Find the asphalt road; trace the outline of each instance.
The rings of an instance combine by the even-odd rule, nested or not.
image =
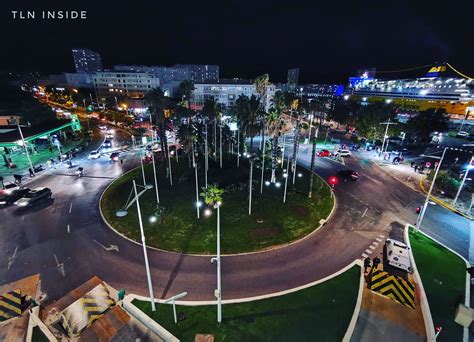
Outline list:
[[[29,183],[29,187],[46,186],[52,189],[54,200],[27,212],[20,212],[13,207],[0,210],[0,283],[5,283],[36,273],[41,273],[42,287],[48,301],[56,299],[95,275],[117,288],[126,288],[127,292],[148,295],[142,247],[124,239],[107,228],[101,221],[98,209],[99,197],[107,185],[124,171],[137,165],[137,157],[131,152],[123,154],[124,164],[110,164],[107,156],[94,161],[78,157],[75,163],[85,168],[85,177],[79,178],[64,166],[38,177]],[[344,267],[362,254],[377,237],[398,234],[406,222],[416,222],[414,208],[423,202],[423,197],[398,181],[388,176],[375,165],[361,163],[356,156],[346,160],[346,166],[325,158],[317,158],[317,172],[325,179],[342,168],[349,167],[361,172],[361,178],[355,182],[342,182],[336,186],[337,207],[332,217],[321,230],[296,243],[270,251],[239,256],[226,256],[222,257],[223,287],[223,299],[247,297],[284,290],[323,278]],[[188,291],[187,300],[214,300],[216,267],[207,256],[193,256],[149,250],[148,254],[151,267],[155,298],[164,298],[183,291]],[[425,230],[436,232],[455,244],[456,248],[468,250],[469,236],[466,242],[463,224],[450,212],[439,206],[432,206],[426,216]],[[119,146],[129,139],[123,131],[117,131],[114,143]],[[300,165],[308,166],[310,153],[303,148],[300,157]],[[99,136],[89,148],[95,148],[101,141]],[[224,206],[220,215],[226,215]],[[109,247],[118,246],[118,251]],[[437,225],[443,219],[443,225]]]

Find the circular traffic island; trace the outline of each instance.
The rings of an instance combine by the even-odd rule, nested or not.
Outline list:
[[[334,203],[329,186],[318,176],[314,174],[312,199],[308,198],[310,174],[306,169],[298,167],[295,184],[292,184],[292,173],[288,179],[286,203],[283,203],[285,180],[285,172],[281,167],[277,169],[276,183],[270,183],[271,170],[266,170],[262,195],[260,191],[261,168],[253,167],[252,213],[249,216],[249,191],[250,165],[247,159],[241,157],[239,168],[236,164],[237,156],[225,155],[221,169],[218,162],[209,157],[208,183],[225,190],[220,208],[221,229],[221,250],[223,254],[253,252],[296,241],[311,233],[320,226],[320,220],[328,217],[333,207]],[[169,251],[193,254],[214,254],[216,249],[216,210],[211,206],[206,205],[201,195],[197,205],[195,172],[191,162],[185,155],[178,160],[173,159],[171,163],[173,185],[166,173],[167,163],[156,163],[156,170],[160,204],[157,203],[152,163],[144,166],[146,183],[154,186],[145,191],[141,167],[134,169],[115,180],[105,191],[101,199],[100,205],[103,216],[110,226],[126,237],[139,242],[141,238],[136,203],[129,204],[134,197],[132,180],[136,181],[138,193],[143,192],[139,198],[139,202],[147,245]],[[204,163],[202,159],[198,164],[198,189],[200,195],[205,184]],[[200,218],[196,218],[198,205]]]

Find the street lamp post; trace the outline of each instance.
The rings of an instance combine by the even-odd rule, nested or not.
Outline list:
[[[192,157],[193,166],[195,170],[195,177],[196,197],[196,210],[198,220],[200,217],[200,207],[199,203],[200,203],[199,199],[198,180],[198,174],[197,170],[198,168],[197,163],[195,159],[194,146],[194,142],[192,142]]]
[[[136,199],[138,216],[141,235],[143,249],[144,255],[145,264],[147,276],[149,291],[150,295],[150,299],[152,310],[152,311],[156,311],[153,291],[153,287],[152,283],[150,270],[148,260],[147,252],[146,248],[144,231],[143,226],[141,213],[138,195],[135,180],[133,180],[134,191]]]
[[[417,220],[416,225],[416,231],[420,230],[421,228],[422,221],[424,217],[427,207],[429,203],[432,191],[434,187],[435,181],[439,171],[447,149],[449,147],[445,147],[439,162],[436,168],[432,183],[431,184],[424,204]]]
[[[237,166],[239,169],[240,161],[240,133],[238,128],[237,130]]]
[[[208,172],[208,126],[206,121],[205,130],[205,186],[207,189],[208,183],[208,178],[207,180]]]
[[[21,138],[22,144],[25,149],[26,155],[30,165],[31,169],[33,173],[34,174],[35,174],[34,169],[29,153],[21,128],[19,122],[17,125]]]
[[[169,150],[169,145],[167,141],[167,148],[168,164],[169,170],[170,182],[171,187],[172,185],[172,173],[171,162]]]
[[[265,127],[263,127],[262,142],[262,164],[261,179],[260,186],[261,184],[260,192],[262,195],[263,191],[264,172],[265,168]]]
[[[464,185],[467,178],[467,176],[470,170],[473,166],[474,157],[471,156],[468,166],[466,170],[459,188],[453,202],[453,205],[455,205],[458,199]]]
[[[286,175],[285,180],[284,195],[283,199],[283,203],[286,203],[287,185],[289,176],[290,158],[290,153],[288,153],[287,164]],[[283,157],[284,159],[284,156]]]
[[[145,187],[147,186],[146,181],[145,174],[144,170],[143,157],[140,158],[141,162],[141,166],[143,181],[143,186]],[[143,154],[145,157],[145,152]]]
[[[157,204],[161,203],[160,202],[159,195],[158,183],[157,180],[156,169],[154,155],[153,150],[152,152],[152,156],[153,170],[155,186],[156,194]]]
[[[249,159],[250,165],[249,190],[249,215],[251,215],[252,207],[252,197],[253,179],[253,164],[254,162],[253,158],[253,154]]]
[[[217,298],[217,320],[220,324],[222,320],[222,300],[221,277],[221,263],[220,240],[220,207],[221,203],[217,202],[214,207],[217,211],[217,253],[216,258],[211,259],[212,264],[215,260],[217,264],[217,289],[215,294]]]

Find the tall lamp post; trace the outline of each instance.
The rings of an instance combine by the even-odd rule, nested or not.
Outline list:
[[[152,281],[151,276],[148,260],[147,252],[146,248],[144,231],[143,226],[141,213],[136,184],[135,180],[133,180],[134,193],[136,198],[138,216],[141,235],[145,264],[148,284],[152,311],[156,311],[154,298]]]
[[[21,128],[20,124],[18,122],[17,125],[21,138],[21,143],[25,149],[26,155],[30,165],[30,167],[34,175],[34,169],[29,153]]]
[[[446,151],[449,147],[445,147],[443,151],[442,155],[438,164],[436,167],[435,173],[429,189],[428,193],[421,211],[418,217],[415,230],[417,231],[420,230],[422,222],[423,219],[428,205],[430,200],[431,194],[434,187],[435,181],[444,158]]]
[[[453,205],[455,205],[458,199],[464,185],[468,175],[469,171],[473,168],[474,168],[474,157],[471,156],[471,158],[468,165],[466,170],[459,188],[453,202]]]
[[[253,179],[253,172],[254,156],[255,155],[251,154],[249,156],[250,169],[249,184],[249,211],[248,209],[249,215],[251,215],[252,209],[252,197]]]

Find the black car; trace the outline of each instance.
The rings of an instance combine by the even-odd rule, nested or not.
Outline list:
[[[105,140],[103,144],[103,145],[105,148],[109,148],[112,147],[112,142],[109,140]]]
[[[120,153],[118,152],[113,152],[112,154],[111,152],[110,158],[111,162],[114,162],[119,160],[119,157]]]
[[[41,200],[51,198],[52,194],[51,190],[48,188],[44,187],[42,188],[38,188],[31,190],[28,192],[21,198],[14,203],[16,206],[21,207],[28,207],[33,205],[37,202]]]
[[[17,187],[10,190],[3,190],[0,194],[0,207],[3,207],[8,206],[12,204],[30,192],[30,189],[26,187],[22,188]]]
[[[338,171],[337,175],[342,179],[346,181],[348,180],[352,180],[354,181],[358,179],[359,177],[359,173],[356,171],[348,169],[346,169]]]

